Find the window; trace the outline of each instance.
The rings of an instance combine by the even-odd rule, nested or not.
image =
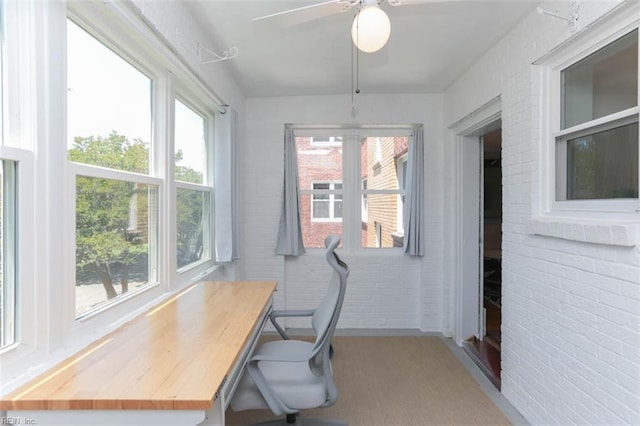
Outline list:
[[[17,204],[16,189],[16,167],[15,162],[1,159],[0,164],[0,291],[0,349],[13,344],[16,340],[16,323],[17,261],[16,257],[17,249],[17,219],[16,210]]]
[[[361,182],[361,188],[362,192],[361,201],[361,217],[363,224],[363,226],[366,226],[368,216],[368,212],[367,193],[366,194],[367,186],[367,180],[365,177]]]
[[[151,141],[151,122],[152,79],[131,63],[71,21],[67,21],[68,140],[68,156],[75,174],[76,258],[76,316],[81,316],[96,308],[135,290],[157,282],[158,230],[158,207],[160,179],[153,177],[150,159],[153,148]]]
[[[296,144],[298,156],[298,173],[300,193],[300,204],[303,233],[303,242],[306,247],[324,247],[324,238],[329,234],[342,234],[343,201],[343,143],[340,137],[331,136],[323,138],[319,137],[302,137],[296,138]],[[323,144],[313,143],[318,140],[333,141],[332,143]]]
[[[402,172],[398,173],[397,165],[399,158],[405,157],[405,164],[408,150],[408,136],[389,136],[387,137],[365,137],[361,139],[361,171],[367,175],[367,188],[362,190],[362,196],[367,198],[366,212],[367,224],[363,231],[361,246],[367,248],[385,248],[402,246],[402,198],[404,193]],[[362,211],[361,216],[366,214]]]
[[[319,221],[342,221],[342,200],[343,198],[341,193],[342,187],[342,183],[313,183],[312,186],[313,191],[312,194],[312,220]]]
[[[303,242],[307,248],[322,248],[325,236],[331,233],[341,234],[343,243],[351,247],[372,248],[402,247],[402,197],[404,193],[402,165],[402,158],[406,164],[408,148],[408,129],[396,136],[390,131],[383,131],[358,129],[344,132],[347,136],[319,136],[307,137],[296,134]],[[318,139],[340,141],[329,146],[315,143]]]
[[[559,82],[559,115],[556,119],[555,144],[556,175],[555,200],[561,202],[600,200],[600,206],[603,200],[625,199],[637,202],[639,177],[638,92],[638,28],[585,55],[581,59],[559,69],[557,75]]]
[[[175,100],[175,163],[177,226],[176,237],[177,268],[181,269],[211,258],[210,239],[204,237],[211,234],[209,227],[211,204],[211,187],[207,184],[209,180],[206,129],[206,118],[180,101]]]
[[[407,180],[407,162],[408,156],[404,155],[396,160],[396,172],[400,193],[398,196],[398,209],[396,233],[393,237],[399,241],[395,243],[402,247],[402,240],[404,233],[403,221]]]
[[[26,257],[21,245],[27,245],[29,240],[24,231],[33,228],[32,215],[32,205],[27,201],[33,192],[31,181],[32,154],[25,148],[28,144],[25,139],[16,137],[19,122],[16,118],[19,107],[29,103],[11,96],[24,86],[17,77],[16,66],[18,59],[15,52],[20,40],[17,36],[16,13],[21,5],[11,4],[0,0],[0,353],[3,349],[16,348],[21,339],[29,340],[31,336],[21,320],[29,314],[23,301],[29,297],[32,283],[31,272],[23,269],[21,263]]]

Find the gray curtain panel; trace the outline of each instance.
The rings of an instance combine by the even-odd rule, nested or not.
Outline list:
[[[404,252],[409,255],[414,256],[424,256],[424,194],[424,147],[423,126],[416,126],[413,131],[413,136],[409,143],[409,149],[407,175],[408,179],[405,198],[404,225]]]
[[[289,128],[285,128],[284,145],[284,159],[285,163],[284,176],[284,193],[276,253],[282,255],[297,256],[305,253],[302,237],[300,215],[297,159],[295,141],[293,129]]]

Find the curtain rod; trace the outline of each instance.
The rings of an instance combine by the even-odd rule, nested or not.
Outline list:
[[[288,128],[296,130],[333,130],[356,129],[374,130],[399,129],[413,129],[417,127],[422,128],[423,124],[422,123],[404,124],[390,124],[386,125],[374,124],[369,125],[367,124],[350,124],[326,125],[301,124],[285,123],[285,128]]]

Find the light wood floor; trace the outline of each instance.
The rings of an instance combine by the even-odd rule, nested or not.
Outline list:
[[[303,416],[332,418],[347,421],[349,425],[385,426],[482,424],[489,425],[511,424],[508,420],[446,345],[442,338],[435,336],[399,336],[395,337],[363,336],[354,337],[338,336],[333,339],[335,354],[333,361],[334,373],[340,394],[337,403],[332,407],[304,412]],[[254,410],[236,413],[230,409],[226,412],[228,425],[244,425],[275,418],[269,411]]]

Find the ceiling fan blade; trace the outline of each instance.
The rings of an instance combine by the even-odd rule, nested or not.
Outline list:
[[[316,4],[293,9],[264,16],[252,19],[252,22],[262,22],[277,23],[283,26],[292,26],[328,16],[334,15],[349,10],[359,2],[356,0],[331,0],[325,2]]]

